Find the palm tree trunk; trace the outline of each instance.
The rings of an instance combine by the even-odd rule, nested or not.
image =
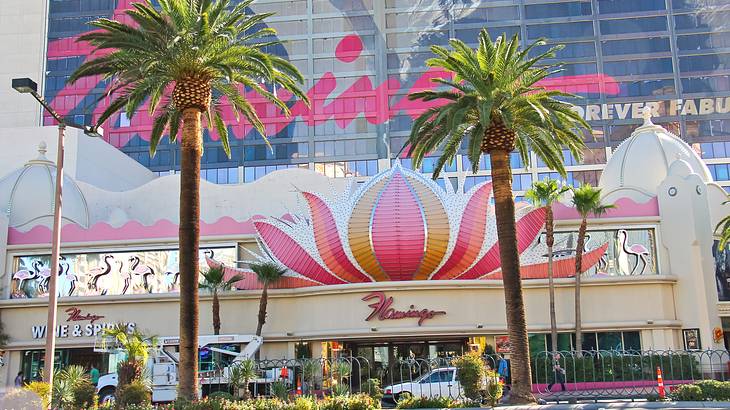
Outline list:
[[[535,400],[531,393],[531,376],[527,330],[520,275],[519,256],[517,245],[515,214],[515,206],[512,194],[512,179],[508,151],[494,150],[490,153],[497,230],[505,296],[507,325],[511,349],[511,361],[512,387],[509,400],[510,404],[533,403]]]
[[[264,284],[261,296],[258,317],[258,323],[256,333],[257,336],[261,336],[262,332],[263,324],[264,326],[266,320],[266,316],[268,293],[268,284]]]
[[[264,283],[262,292],[260,302],[258,317],[258,321],[256,333],[257,336],[261,336],[262,332],[263,326],[266,320],[266,315],[268,299],[268,283]],[[255,357],[256,361],[260,359],[260,349],[256,351]]]
[[[581,301],[581,284],[582,260],[587,224],[586,218],[584,217],[581,223],[579,230],[576,246],[575,271],[575,324],[576,344],[575,349],[578,357],[582,355],[582,346]]]
[[[179,381],[178,393],[181,398],[190,400],[197,399],[198,345],[198,318],[199,314],[198,285],[199,224],[200,212],[200,165],[202,150],[201,113],[199,109],[190,108],[183,111],[183,124],[181,144],[180,197],[179,248],[180,312],[180,344]]]
[[[219,303],[218,292],[216,288],[213,291],[212,309],[213,317],[213,321],[214,335],[219,335],[220,333],[221,322],[220,317],[220,308]]]
[[[555,353],[558,351],[558,338],[556,320],[555,297],[553,270],[553,257],[554,235],[554,219],[551,205],[546,206],[546,240],[548,256],[548,270],[549,292],[549,308],[550,318],[551,334],[552,352]]]

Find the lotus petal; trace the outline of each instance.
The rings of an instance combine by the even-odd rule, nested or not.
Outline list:
[[[566,278],[575,276],[575,257],[571,257],[565,259],[555,260],[553,264],[553,278]],[[520,271],[520,275],[522,279],[543,279],[547,278],[547,262],[531,265],[521,266]],[[599,247],[583,254],[583,273],[595,266],[603,256],[608,248],[607,243]],[[502,280],[502,275],[501,270],[497,270],[484,276],[484,279]]]
[[[394,172],[387,184],[381,192],[373,210],[371,230],[371,241],[374,254],[382,269],[391,281],[411,280],[421,263],[425,250],[425,226],[426,222],[417,198],[407,182],[401,172]]]
[[[268,248],[276,257],[283,264],[290,269],[311,279],[317,282],[328,285],[335,284],[342,284],[346,282],[330,273],[310,256],[297,242],[279,228],[270,223],[263,221],[256,221],[254,224],[261,238]]]
[[[474,263],[484,243],[486,234],[485,232],[492,185],[490,182],[477,188],[473,193],[467,204],[463,213],[455,246],[448,260],[432,277],[433,280],[450,279],[457,276]]]
[[[529,247],[538,235],[544,224],[545,212],[544,208],[538,208],[529,212],[516,222],[516,227],[518,246],[518,253],[521,254]],[[458,277],[458,279],[476,279],[492,271],[500,266],[499,249],[499,243],[496,243],[474,266]]]
[[[349,259],[343,248],[342,244],[335,220],[330,209],[323,200],[314,194],[306,192],[301,193],[307,201],[312,219],[315,240],[318,252],[328,269],[344,280],[350,282],[371,282],[372,280],[355,267]]]

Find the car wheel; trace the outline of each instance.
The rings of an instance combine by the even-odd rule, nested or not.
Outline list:
[[[400,400],[404,399],[408,399],[412,397],[412,394],[409,392],[405,391],[398,394],[394,395],[394,400],[397,404]]]
[[[106,387],[99,392],[99,403],[101,404],[114,403],[115,401],[115,389],[112,387]]]

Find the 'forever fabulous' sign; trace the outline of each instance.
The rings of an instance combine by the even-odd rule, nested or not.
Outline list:
[[[66,322],[81,322],[88,321],[89,323],[84,325],[80,324],[62,324],[56,327],[56,338],[81,337],[93,337],[99,334],[105,329],[115,327],[119,323],[96,323],[101,319],[105,318],[105,316],[88,313],[83,313],[78,307],[72,307],[65,310],[67,315]],[[46,338],[46,325],[32,326],[31,332],[34,339]],[[126,327],[128,332],[134,331],[136,323],[129,322],[120,324]]]
[[[386,296],[384,292],[380,291],[375,291],[362,298],[363,301],[369,301],[374,300],[374,302],[368,305],[373,310],[365,320],[370,321],[374,319],[381,320],[397,320],[411,318],[417,318],[419,327],[426,320],[431,319],[437,316],[446,314],[446,311],[438,311],[427,309],[417,309],[414,305],[410,305],[408,310],[398,310],[392,307],[395,299],[391,296]]]

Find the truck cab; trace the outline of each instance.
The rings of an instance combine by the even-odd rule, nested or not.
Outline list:
[[[201,395],[204,389],[208,390],[214,385],[228,385],[228,368],[236,362],[252,358],[264,341],[260,336],[250,335],[207,335],[199,337],[198,343],[200,370],[200,382],[203,388],[199,390]],[[151,351],[147,364],[152,384],[152,402],[157,403],[174,401],[177,397],[179,354],[179,337],[163,337],[158,339],[158,346]],[[100,402],[104,403],[114,400],[118,382],[118,377],[115,371],[100,377],[97,386]],[[106,343],[102,342],[94,350],[109,353],[120,353],[119,349],[114,347],[113,343]]]

